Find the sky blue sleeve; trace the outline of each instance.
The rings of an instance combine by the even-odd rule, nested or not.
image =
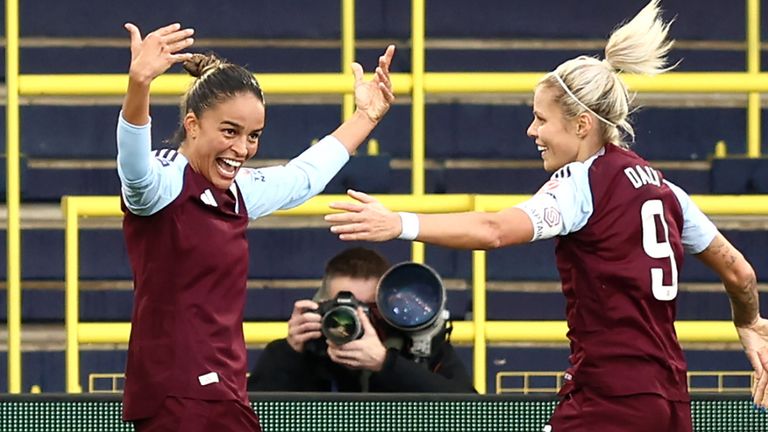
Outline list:
[[[238,172],[236,181],[241,191],[250,218],[254,219],[271,213],[277,210],[290,208],[300,205],[323,190],[329,181],[333,178],[349,159],[349,154],[345,147],[334,137],[329,135],[283,166],[277,166],[257,169],[243,168]]]
[[[549,194],[555,199],[562,218],[562,229],[559,235],[566,235],[577,231],[584,227],[593,213],[593,207],[592,196],[588,173],[591,163],[581,162],[573,162],[563,167],[553,174],[549,182],[542,188],[542,192]]]
[[[132,213],[142,216],[149,216],[159,211],[173,201],[181,192],[183,184],[183,170],[185,161],[182,156],[175,164],[158,157],[153,157],[151,150],[151,122],[142,126],[133,125],[125,121],[121,113],[118,120],[117,135],[117,144],[118,150],[117,163],[118,173],[121,183],[121,191],[127,207]]]
[[[585,162],[574,162],[563,167],[554,173],[548,182],[544,184],[534,196],[522,203],[515,206],[527,214],[533,226],[533,241],[561,236],[577,231],[584,227],[593,213],[593,204],[588,175],[588,170],[592,160]]]
[[[684,190],[671,182],[663,180],[674,193],[682,209],[684,220],[682,236],[682,242],[686,252],[692,254],[698,254],[708,247],[717,234],[718,230],[708,217],[703,213]]]

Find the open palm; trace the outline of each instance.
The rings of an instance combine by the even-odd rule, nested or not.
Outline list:
[[[139,30],[134,24],[128,23],[124,26],[130,34],[131,42],[131,62],[129,73],[132,77],[144,81],[150,81],[168,70],[173,64],[189,60],[192,54],[178,52],[192,45],[193,41],[192,37],[194,29],[182,29],[180,24],[176,23],[158,29],[150,33],[143,39]]]
[[[355,79],[355,102],[358,110],[362,111],[373,121],[378,122],[388,110],[394,99],[390,77],[389,68],[395,52],[395,45],[390,45],[382,56],[379,57],[379,63],[375,71],[375,76],[369,81],[364,81],[363,74],[363,69],[361,65],[354,62],[352,66]]]

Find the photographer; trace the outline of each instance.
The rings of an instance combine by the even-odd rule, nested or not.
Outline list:
[[[336,255],[327,263],[322,286],[315,297],[316,301],[304,300],[297,301],[288,324],[288,338],[271,342],[263,351],[248,381],[248,391],[428,392],[457,393],[475,392],[468,374],[442,330],[434,337],[430,357],[421,362],[402,349],[402,337],[379,317],[375,303],[376,289],[379,279],[389,268],[387,261],[377,252],[363,248],[350,248]],[[364,333],[360,338],[338,346],[326,340],[321,331],[321,315],[317,313],[321,302],[336,298],[342,291],[348,291],[360,302],[368,307],[368,314],[358,307],[356,312]]]

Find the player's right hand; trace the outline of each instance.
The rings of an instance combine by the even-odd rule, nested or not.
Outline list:
[[[322,337],[321,328],[321,316],[313,311],[319,307],[316,302],[309,300],[300,300],[295,302],[293,311],[288,323],[288,333],[287,340],[292,349],[299,353],[303,352],[307,341]]]
[[[129,78],[147,84],[170,68],[173,64],[190,60],[193,54],[178,52],[192,45],[194,41],[192,37],[194,30],[189,28],[185,29],[178,23],[171,24],[151,32],[143,39],[137,26],[131,23],[127,23],[123,26],[130,33],[131,61],[129,72]]]
[[[768,320],[758,317],[755,323],[748,326],[740,327],[736,327],[737,332],[746,354],[754,370],[752,385],[753,402],[760,408],[764,408],[768,407]]]
[[[328,205],[331,209],[344,211],[341,213],[335,213],[327,215],[323,218],[332,225],[330,229],[332,233],[338,235],[340,240],[349,241],[374,241],[379,242],[393,239],[399,236],[402,231],[401,217],[383,206],[380,202],[368,194],[350,189],[346,194],[358,202],[335,202]]]

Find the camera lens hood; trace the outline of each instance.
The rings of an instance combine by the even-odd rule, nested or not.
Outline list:
[[[376,302],[381,315],[388,324],[400,330],[411,332],[421,330],[432,325],[438,318],[445,306],[446,296],[445,288],[439,275],[431,268],[423,264],[412,262],[403,262],[392,267],[382,276],[377,287]]]

